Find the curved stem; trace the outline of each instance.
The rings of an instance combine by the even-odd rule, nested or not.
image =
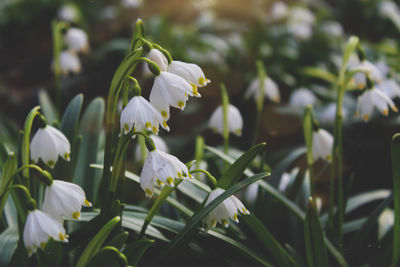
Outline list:
[[[208,172],[208,171],[200,169],[197,169],[189,171],[193,174],[194,173],[202,173],[206,174],[207,178],[213,183],[214,187],[217,187],[218,181],[217,183],[217,179]]]
[[[40,180],[42,181],[47,185],[51,185],[53,182],[53,178],[49,172],[40,168],[39,166],[32,164],[27,164],[29,165],[25,165],[16,170],[14,174],[15,175],[21,171],[22,171],[26,169],[33,169],[39,172],[42,176],[46,178],[46,180]]]
[[[39,108],[40,110],[40,106],[36,106],[31,110],[26,119],[24,125],[24,130],[22,143],[21,154],[21,160],[23,165],[28,165],[30,160],[30,138],[32,125],[34,120],[37,115],[40,115]],[[24,178],[29,178],[29,169],[24,169],[23,174]],[[28,179],[27,184],[29,187],[29,181]]]

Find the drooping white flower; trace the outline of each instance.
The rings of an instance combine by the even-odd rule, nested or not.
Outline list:
[[[67,5],[63,5],[58,11],[57,15],[60,20],[68,21],[72,22],[76,22],[78,19],[78,15],[77,8],[72,4],[65,4]]]
[[[162,117],[158,110],[155,109],[146,99],[141,96],[134,96],[128,103],[121,113],[120,122],[121,131],[122,131],[126,134],[131,131],[133,126],[134,131],[141,131],[145,128],[150,131],[156,134],[158,133],[160,124],[165,129],[169,132],[169,128],[166,122]]]
[[[287,25],[289,32],[295,36],[295,37],[300,39],[302,40],[306,40],[310,38],[313,32],[312,27],[313,24],[315,20],[313,13],[306,8],[298,6],[291,8],[289,16],[288,24]]]
[[[368,121],[373,111],[374,105],[383,115],[387,116],[389,113],[389,107],[395,112],[399,111],[391,99],[384,93],[380,90],[376,88],[365,90],[363,94],[358,97],[356,116],[360,116],[365,120],[363,121]]]
[[[264,80],[263,96],[262,97],[266,96],[269,99],[276,103],[280,102],[280,96],[279,89],[277,85],[270,77],[266,77]],[[245,97],[249,97],[252,95],[256,101],[260,96],[259,97],[260,89],[260,80],[257,78],[252,81],[246,92]]]
[[[186,101],[188,100],[188,96],[193,96],[194,87],[185,80],[179,76],[175,74],[164,71],[161,71],[160,75],[156,76],[149,98],[151,103],[155,108],[161,112],[161,114],[165,121],[169,120],[170,114],[170,106],[183,110],[186,105]],[[195,96],[200,97],[200,93]]]
[[[324,108],[318,117],[320,122],[325,125],[331,125],[334,123],[336,116],[336,103],[330,103]],[[344,107],[342,107],[342,117],[343,121],[347,119],[348,114],[348,110]]]
[[[389,78],[384,80],[379,84],[377,86],[379,89],[383,91],[386,95],[392,99],[399,97],[400,97],[400,86],[398,82],[393,79]]]
[[[69,162],[70,158],[70,144],[68,140],[61,131],[49,125],[48,125],[43,128],[39,128],[35,134],[31,142],[30,147],[30,157],[34,162],[38,162],[39,158],[50,167],[54,167],[56,163],[59,155]]]
[[[54,180],[52,184],[46,187],[45,191],[45,195],[43,205],[43,211],[48,214],[61,221],[64,219],[80,219],[80,213],[82,206],[89,207],[92,205],[86,198],[85,193],[81,187],[73,183],[63,181],[59,180]]]
[[[313,24],[315,20],[315,17],[313,13],[307,8],[299,6],[295,6],[290,9],[290,21],[293,23],[302,23]]]
[[[142,0],[122,0],[122,2],[121,2],[123,7],[128,8],[137,8],[141,6],[143,2]]]
[[[259,187],[258,183],[252,183],[252,184],[248,186],[245,190],[244,197],[245,201],[246,201],[251,204],[255,202],[257,198]]]
[[[313,93],[309,90],[304,88],[300,88],[298,89],[297,89],[291,94],[289,104],[294,107],[303,108],[307,106],[308,105],[314,105],[317,99]]]
[[[238,109],[234,106],[230,104],[229,104],[227,112],[228,127],[229,131],[230,132],[238,136],[241,136],[243,125],[243,119]],[[210,119],[209,126],[211,128],[222,135],[223,135],[223,130],[224,126],[223,119],[223,108],[224,107],[220,106],[213,112]]]
[[[377,83],[381,82],[383,78],[381,73],[379,70],[374,64],[367,60],[364,60],[359,63],[352,66],[350,66],[350,70],[359,69],[365,71],[363,72],[357,72],[353,77],[353,79],[356,85],[359,89],[363,89],[366,85],[366,77],[364,72],[366,72],[370,79]]]
[[[313,156],[315,161],[320,158],[324,160],[330,161],[331,160],[331,156],[333,144],[333,137],[330,133],[323,129],[317,129],[319,130],[313,132],[312,141],[312,150]]]
[[[37,248],[44,248],[48,240],[52,238],[57,241],[68,242],[67,236],[65,230],[63,226],[59,221],[47,214],[37,209],[33,210],[34,211],[29,211],[27,217],[24,228],[23,235],[24,244],[28,252],[29,256],[36,252]]]
[[[288,24],[288,30],[294,37],[299,39],[302,40],[307,40],[311,38],[313,32],[312,27],[310,24],[304,23],[292,23]]]
[[[75,52],[71,51],[64,51],[60,53],[60,69],[63,74],[63,75],[67,75],[70,73],[79,73],[81,70],[81,63],[79,58]],[[54,65],[55,63],[53,61],[53,68],[54,70]]]
[[[191,84],[193,88],[193,93],[195,96],[198,94],[197,89],[197,87],[201,87],[205,86],[212,81],[206,78],[203,72],[199,66],[195,64],[182,62],[180,61],[173,60],[169,66],[168,67],[167,71],[175,74],[181,77]]]
[[[148,59],[156,63],[161,71],[167,71],[168,65],[168,61],[167,59],[161,51],[157,49],[151,49],[147,56]]]
[[[396,3],[392,1],[382,1],[379,6],[379,11],[382,16],[391,19],[392,21],[397,27],[400,26],[400,11]]]
[[[289,12],[289,10],[285,2],[279,1],[275,2],[274,2],[269,12],[270,15],[268,16],[273,20],[280,20],[288,16]]]
[[[330,36],[336,38],[343,36],[343,28],[341,24],[336,21],[326,21],[321,24],[321,30],[328,36]]]
[[[291,174],[286,172],[284,172],[281,177],[281,179],[278,186],[278,190],[281,192],[284,192],[288,186],[291,180]]]
[[[83,51],[81,52],[85,52],[89,49],[88,38],[87,34],[82,30],[81,29],[72,27],[73,28],[69,28],[64,37],[65,43],[68,45],[69,49],[78,52]]]
[[[226,199],[221,203],[213,210],[208,214],[204,220],[207,228],[211,228],[216,226],[217,222],[227,227],[229,226],[229,218],[236,222],[239,223],[238,216],[238,211],[244,214],[251,214],[245,207],[239,199],[233,195]],[[209,195],[205,206],[206,206],[220,195],[226,191],[220,188],[215,188],[217,189],[212,190]]]
[[[378,238],[379,240],[383,238],[388,231],[393,227],[395,218],[394,212],[392,209],[388,208],[386,208],[381,214],[378,219]]]
[[[156,135],[152,134],[148,136],[153,140],[155,147],[157,150],[162,151],[168,153],[168,149],[167,145],[163,139]],[[135,149],[135,160],[140,161],[143,159],[142,156],[142,147],[139,145],[137,145]],[[148,151],[146,147],[144,147],[144,158],[148,157],[147,156]]]
[[[164,152],[157,149],[149,152],[145,161],[140,177],[140,184],[145,193],[147,197],[152,197],[154,190],[154,185],[156,184],[160,186],[167,185],[173,188],[175,179],[183,179],[187,177],[187,176],[192,177],[187,168],[179,159],[174,156]]]

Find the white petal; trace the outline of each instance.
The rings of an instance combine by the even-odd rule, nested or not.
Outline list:
[[[166,71],[168,66],[168,61],[167,59],[162,52],[157,49],[151,49],[147,57],[149,59],[157,64],[161,71]]]

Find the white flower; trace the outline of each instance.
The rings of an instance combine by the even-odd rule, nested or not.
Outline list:
[[[134,131],[141,131],[145,128],[150,131],[156,134],[159,130],[159,124],[161,124],[163,128],[169,131],[169,128],[166,122],[161,115],[146,99],[141,96],[134,96],[128,103],[121,113],[120,122],[121,131],[122,131],[126,134],[131,131],[133,126]]]
[[[153,134],[149,135],[153,141],[156,149],[160,151],[162,151],[168,153],[168,149],[167,145],[163,139],[156,135]],[[135,149],[135,160],[140,161],[142,160],[142,149],[140,145],[138,144]],[[147,149],[144,145],[145,152],[144,150],[144,158],[148,157],[147,156]]]
[[[254,203],[256,201],[258,193],[259,187],[258,183],[253,183],[250,185],[245,189],[244,198],[248,203]]]
[[[78,52],[82,51],[85,52],[89,49],[88,38],[86,33],[82,30],[78,28],[69,28],[64,37],[65,41],[71,51],[72,50]]]
[[[315,17],[313,13],[308,9],[303,7],[297,6],[293,7],[292,7],[290,11],[290,22],[294,24],[300,23],[313,24],[315,20]]]
[[[312,27],[310,24],[304,23],[298,22],[300,23],[290,23],[288,26],[288,31],[295,37],[301,40],[307,40],[311,38],[313,31],[312,32]]]
[[[56,163],[59,155],[65,159],[65,160],[69,161],[70,151],[70,144],[68,140],[61,131],[49,125],[48,125],[43,128],[39,128],[35,134],[31,142],[30,147],[30,157],[34,162],[38,162],[39,158],[49,166],[54,167]]]
[[[191,84],[193,88],[193,93],[195,96],[198,94],[197,89],[197,87],[201,87],[206,86],[209,82],[210,84],[210,80],[206,78],[203,72],[199,66],[195,64],[187,63],[173,60],[170,65],[169,65],[167,70],[168,72],[173,73],[181,77]]]
[[[50,237],[57,241],[68,242],[66,233],[64,228],[62,224],[54,218],[39,210],[36,209],[32,211],[29,211],[27,217],[24,228],[23,236],[24,244],[28,252],[29,256],[36,252],[37,248],[44,248]]]
[[[85,197],[85,193],[81,187],[75,184],[59,180],[54,180],[52,184],[46,187],[44,199],[43,204],[43,211],[61,221],[64,219],[80,219],[80,212],[82,206],[89,207],[92,205]]]
[[[217,222],[224,225],[224,227],[229,227],[229,218],[238,223],[238,211],[244,214],[251,214],[245,207],[239,199],[233,195],[232,195],[226,199],[221,203],[213,210],[208,214],[204,220],[207,228],[216,227]],[[226,191],[220,188],[215,188],[217,189],[212,190],[209,195],[207,201],[205,205],[206,206],[220,195]]]
[[[395,216],[393,210],[389,208],[386,208],[381,214],[378,219],[378,238],[379,240],[383,238],[388,231],[392,228],[394,224]]]
[[[281,179],[278,186],[278,189],[280,192],[284,192],[287,188],[291,180],[291,176],[292,177],[290,173],[284,172],[281,177]]]
[[[280,102],[280,96],[279,89],[277,85],[270,77],[266,77],[264,80],[263,96],[264,98],[264,95],[271,100],[276,103]],[[253,96],[256,101],[259,97],[260,87],[260,80],[257,78],[252,81],[246,92],[246,97],[253,95]]]
[[[172,187],[174,186],[174,180],[180,178],[178,179],[183,179],[187,176],[192,177],[187,168],[185,164],[184,164],[176,157],[156,149],[148,153],[147,157],[142,170],[140,177],[140,184],[145,193],[147,197],[152,197],[154,189],[154,185],[156,184],[160,186],[166,185]]]
[[[379,90],[375,88],[372,89],[367,89],[362,95],[358,97],[356,116],[360,116],[365,120],[363,121],[368,121],[372,113],[374,105],[383,115],[387,116],[389,113],[389,107],[395,112],[399,111],[391,99],[386,94]]]
[[[241,136],[243,124],[243,120],[241,115],[238,109],[234,106],[230,104],[229,104],[227,112],[228,127],[229,131],[230,132],[236,135]],[[209,126],[211,128],[222,135],[223,135],[223,130],[224,126],[223,119],[223,108],[224,107],[220,106],[213,112],[210,119]]]
[[[341,24],[336,21],[324,21],[321,26],[321,30],[328,36],[336,37],[337,38],[343,36],[343,29]]]
[[[319,116],[319,120],[322,124],[329,125],[333,124],[335,120],[336,116],[336,103],[330,103],[323,109]],[[344,107],[342,107],[342,119],[345,121],[348,115],[348,110]]]
[[[315,161],[320,158],[329,161],[331,160],[331,156],[333,144],[333,138],[331,134],[325,130],[323,129],[317,129],[319,130],[313,132],[312,141],[312,151]]]
[[[61,72],[65,75],[68,75],[70,72],[75,73],[79,73],[81,70],[81,63],[79,58],[75,52],[71,51],[64,51],[60,53],[60,68]],[[53,68],[54,70],[54,65],[55,63],[53,61]]]
[[[139,5],[141,5],[143,1],[141,0],[122,0],[122,2],[121,2],[123,7],[128,8],[137,8],[141,6]]]
[[[276,1],[278,2],[274,2],[269,12],[272,20],[279,20],[284,18],[288,16],[289,11],[287,6],[284,2],[280,1]]]
[[[381,83],[377,85],[378,88],[383,91],[386,95],[392,99],[397,98],[395,97],[400,97],[400,85],[393,79],[386,79],[381,82]]]
[[[390,18],[393,17],[399,17],[399,12],[400,14],[398,7],[395,2],[391,1],[382,1],[379,6],[379,11],[382,16]]]
[[[303,108],[307,106],[307,105],[311,105],[315,104],[316,100],[317,100],[315,96],[312,92],[307,89],[303,88],[298,88],[300,89],[297,89],[292,93],[290,97],[290,101],[289,101],[291,106],[296,107]]]
[[[68,5],[63,5],[58,11],[57,17],[61,20],[73,22],[77,21],[78,17],[78,14],[76,8],[73,4],[66,4]]]
[[[168,61],[167,59],[161,51],[157,49],[151,49],[147,56],[148,59],[156,63],[161,71],[167,71],[168,65]]]
[[[194,88],[185,80],[179,76],[175,74],[164,71],[161,71],[160,75],[156,76],[149,98],[151,103],[156,109],[160,111],[162,116],[164,120],[168,120],[170,116],[170,106],[184,110],[188,96],[194,96],[193,92]],[[201,96],[198,93],[197,96]]]
[[[359,69],[365,71],[363,72],[357,72],[353,77],[353,79],[356,85],[359,89],[363,89],[366,85],[366,77],[364,72],[366,72],[370,79],[379,84],[382,80],[382,75],[380,71],[374,64],[367,60],[363,60],[363,61],[350,67],[350,70]]]

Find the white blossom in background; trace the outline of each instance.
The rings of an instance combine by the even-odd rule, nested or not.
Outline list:
[[[216,226],[217,222],[221,224],[225,227],[229,227],[229,218],[238,223],[239,222],[238,217],[238,212],[245,214],[251,214],[245,207],[239,199],[233,195],[232,195],[226,199],[221,203],[213,210],[208,214],[204,220],[205,225],[206,223],[206,228],[211,228]],[[220,195],[226,191],[220,188],[215,188],[217,189],[212,190],[209,195],[207,201],[205,205],[206,206]]]
[[[167,153],[169,152],[169,150],[166,143],[165,142],[162,138],[156,135],[152,134],[149,135],[149,136],[153,141],[156,149]],[[142,156],[142,149],[140,145],[138,144],[137,143],[135,150],[135,160],[140,161],[143,159]],[[144,152],[144,156],[146,159],[148,151],[146,147],[144,146],[145,151]]]
[[[324,160],[330,161],[331,160],[331,156],[333,144],[333,137],[329,132],[321,128],[316,131],[313,131],[312,142],[312,150],[313,156],[315,161],[319,159],[320,158]]]
[[[288,25],[288,29],[291,34],[297,38],[301,40],[307,40],[311,38],[313,32],[312,27],[310,24],[302,23],[293,23]]]
[[[278,186],[278,190],[282,192],[285,192],[291,180],[291,174],[286,172],[284,172],[281,177],[281,179]]]
[[[230,132],[238,136],[241,136],[243,125],[243,119],[241,115],[239,110],[234,106],[230,104],[229,104],[227,112],[228,127],[229,131]],[[210,118],[209,127],[215,131],[223,135],[223,130],[224,126],[223,119],[223,107],[219,106],[213,113]]]
[[[196,165],[191,167],[193,168],[205,170],[207,170],[208,166],[207,162],[203,160],[202,160],[198,162],[196,160],[195,164]],[[205,182],[207,181],[207,177],[206,174],[202,173],[203,172],[199,172],[195,174],[195,177],[199,180],[203,182]]]
[[[143,1],[141,0],[122,0],[121,3],[123,7],[128,8],[138,8],[142,5]]]
[[[120,117],[120,124],[121,130],[126,134],[131,131],[133,126],[134,131],[142,131],[144,128],[156,134],[158,133],[160,124],[165,130],[169,131],[169,127],[166,122],[162,117],[158,110],[149,103],[146,99],[141,96],[134,96],[123,110]]]
[[[298,88],[291,94],[289,102],[290,106],[296,107],[299,108],[303,108],[307,106],[308,105],[313,105],[316,103],[317,99],[315,95],[309,90],[304,88]]]
[[[326,105],[318,117],[320,122],[325,125],[331,125],[334,123],[336,116],[336,103],[331,103],[327,105]],[[342,120],[344,121],[347,119],[348,115],[349,114],[347,109],[344,107],[342,107]]]
[[[391,78],[390,79],[386,79],[381,82],[381,83],[376,86],[382,91],[389,97],[392,99],[400,97],[400,87],[399,83],[395,80]]]
[[[24,228],[23,234],[23,238],[24,244],[30,256],[37,251],[37,248],[44,248],[48,240],[52,238],[57,241],[68,242],[67,236],[65,230],[63,226],[59,221],[47,214],[37,209],[33,210],[34,211],[29,211],[27,217]]]
[[[312,36],[313,30],[312,28],[315,21],[315,17],[313,13],[309,10],[306,8],[297,6],[291,8],[287,25],[288,29],[288,31],[296,37],[302,40],[306,40],[310,38]]]
[[[169,120],[170,114],[170,106],[183,110],[186,105],[186,101],[188,100],[188,96],[194,96],[194,87],[181,77],[175,74],[165,71],[161,71],[160,75],[156,76],[150,95],[149,99],[151,104],[160,112],[165,121]],[[197,93],[196,97],[200,97],[200,93]]]
[[[78,13],[77,9],[74,5],[68,4],[67,5],[63,5],[58,11],[57,15],[59,19],[65,21],[76,22],[78,19]]]
[[[379,12],[381,15],[382,16],[391,19],[394,24],[398,27],[400,26],[400,11],[396,3],[392,1],[382,1],[379,6]]]
[[[381,214],[378,219],[378,238],[379,240],[383,238],[386,233],[393,227],[395,218],[393,210],[389,208],[386,208]]]
[[[343,35],[344,34],[342,25],[336,21],[326,21],[321,24],[321,29],[327,36],[331,36],[335,38],[342,37]]]
[[[262,97],[266,96],[267,98],[276,103],[280,103],[280,94],[279,89],[277,85],[270,77],[266,77],[264,80],[264,87],[262,91],[264,95],[260,97]],[[248,98],[248,97],[253,96],[256,101],[260,96],[260,79],[256,78],[251,83],[246,92],[245,97]]]
[[[378,69],[383,77],[387,77],[388,73],[389,75],[390,68],[385,60],[380,60],[376,62],[375,65]]]
[[[399,111],[391,99],[383,92],[375,87],[376,88],[365,90],[363,94],[358,97],[356,116],[360,116],[364,121],[368,121],[371,115],[375,106],[383,115],[387,116],[389,113],[389,107],[395,112]]]
[[[148,59],[156,63],[161,71],[167,71],[168,65],[168,61],[167,59],[161,51],[157,49],[151,49],[147,56]]]
[[[52,184],[46,187],[44,199],[43,204],[43,211],[48,214],[61,221],[64,219],[80,219],[81,210],[82,206],[91,207],[92,205],[86,198],[85,193],[81,187],[73,183],[63,181],[59,180],[54,180]]]
[[[285,18],[289,15],[289,11],[288,7],[285,2],[279,1],[275,1],[277,2],[274,2],[270,9],[268,18],[272,19],[274,21],[281,20]]]
[[[60,53],[60,69],[63,75],[68,75],[69,73],[73,73],[77,74],[77,73],[81,72],[81,63],[79,58],[75,52],[73,51],[64,51]],[[55,65],[54,61],[53,64],[53,70],[55,66]]]
[[[65,43],[68,45],[70,51],[71,50],[77,52],[87,52],[89,49],[88,37],[86,33],[82,30],[81,29],[72,27],[68,29],[68,30],[64,36]]]
[[[249,203],[254,203],[256,201],[259,188],[259,185],[256,183],[252,183],[252,184],[248,186],[245,190],[244,197],[245,201],[247,201]]]
[[[173,188],[175,179],[183,179],[187,177],[187,176],[192,177],[187,168],[185,164],[181,162],[178,158],[162,151],[156,149],[148,153],[147,157],[144,164],[140,177],[140,184],[145,193],[147,197],[152,197],[154,193],[154,188],[155,184],[162,186],[167,185]]]
[[[54,167],[58,159],[58,155],[68,161],[70,160],[70,152],[71,154],[70,144],[68,140],[62,132],[55,128],[47,124],[44,128],[39,128],[35,134],[31,142],[30,147],[30,157],[36,164],[40,159],[50,167]]]
[[[359,89],[363,89],[366,85],[367,79],[366,81],[365,71],[369,77],[372,81],[376,83],[380,83],[381,82],[383,78],[381,73],[375,64],[374,64],[367,60],[363,60],[357,64],[352,63],[352,67],[349,63],[350,69],[351,70],[359,69],[364,71],[362,72],[357,72],[353,77],[353,79],[356,85]]]

